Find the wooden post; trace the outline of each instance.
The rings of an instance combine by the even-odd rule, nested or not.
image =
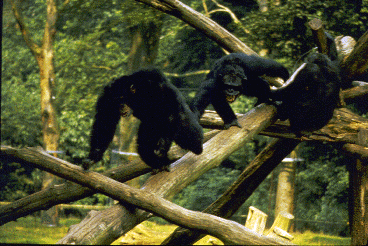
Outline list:
[[[368,215],[367,211],[368,205],[368,162],[361,159],[356,159],[356,165],[351,166],[349,171],[349,186],[350,190],[349,209],[349,215],[351,235],[351,245],[367,245],[368,241]],[[368,146],[368,129],[361,129],[358,135],[359,143],[364,146]]]
[[[268,216],[267,214],[256,208],[252,206],[250,206],[245,226],[246,227],[251,230],[260,234],[263,234]]]
[[[291,223],[294,218],[295,217],[291,214],[284,211],[278,214],[273,224],[267,234],[268,237],[272,237],[276,238],[292,240],[294,237],[290,234],[288,233]]]

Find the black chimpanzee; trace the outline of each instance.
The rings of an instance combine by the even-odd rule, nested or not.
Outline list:
[[[211,103],[216,111],[224,121],[224,128],[227,129],[231,126],[240,126],[232,109],[229,104],[235,101],[238,96],[242,94],[249,96],[253,96],[258,98],[257,104],[268,101],[270,94],[270,85],[263,79],[259,76],[265,75],[273,77],[280,77],[285,80],[289,78],[289,73],[285,67],[275,61],[251,55],[247,55],[242,53],[232,53],[217,60],[209,74],[199,88],[197,93],[190,105],[198,120],[203,114],[206,107]]]
[[[173,141],[175,141],[182,149],[187,149],[199,155],[203,149],[203,131],[197,120],[177,88],[169,82],[161,72],[156,69],[146,69],[134,73],[111,82],[104,87],[104,91],[98,99],[96,107],[96,113],[91,135],[89,157],[84,161],[83,168],[88,169],[90,165],[102,159],[103,154],[112,140],[115,132],[116,126],[121,116],[126,116],[130,108],[134,115],[141,121],[138,132],[138,137],[137,142],[139,155],[145,163],[153,168],[155,172],[163,170],[168,170],[169,161],[167,154]]]
[[[289,118],[290,122],[291,130],[299,136],[305,131],[310,132],[321,128],[326,125],[333,116],[333,112],[339,102],[339,94],[341,83],[338,66],[337,50],[332,36],[327,33],[328,55],[318,53],[314,53],[308,56],[305,62],[283,87],[279,88],[272,92],[271,98],[276,101],[281,99],[282,103],[278,111],[282,120]]]

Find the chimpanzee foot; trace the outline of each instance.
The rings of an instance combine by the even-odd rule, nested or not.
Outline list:
[[[166,171],[166,172],[170,172],[170,166],[168,165],[166,166],[164,166],[160,168],[154,169],[152,170],[151,174],[154,175],[161,172]]]
[[[88,158],[86,158],[82,160],[82,165],[84,170],[88,170],[95,162]]]
[[[160,138],[156,145],[157,149],[154,149],[154,153],[157,157],[162,158],[167,155],[167,151],[168,151],[167,147],[167,143],[164,138]]]

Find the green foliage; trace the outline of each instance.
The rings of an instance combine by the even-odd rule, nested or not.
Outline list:
[[[295,62],[300,56],[315,46],[309,29],[306,23],[314,18],[320,18],[325,23],[325,29],[329,30],[333,35],[347,35],[352,36],[357,39],[367,30],[366,22],[368,17],[367,13],[368,1],[364,0],[361,5],[356,1],[331,0],[327,1],[312,1],[304,0],[300,1],[286,1],[285,4],[277,5],[269,4],[269,10],[266,12],[253,11],[241,19],[244,26],[248,33],[240,39],[257,51],[263,49],[267,49],[272,56],[283,57],[292,57]]]
[[[348,172],[344,165],[348,163],[348,159],[342,156],[331,146],[327,144],[315,143],[309,143],[300,148],[301,152],[301,157],[307,160],[298,166],[297,187],[296,195],[297,193],[296,209],[295,214],[299,219],[320,221],[339,222],[342,224],[331,227],[328,227],[323,224],[313,224],[314,229],[334,234],[339,233],[345,229],[344,223],[348,222],[348,209],[347,205],[348,199]]]
[[[6,224],[1,227],[0,234],[0,243],[11,244],[54,244],[64,236],[68,231],[70,225],[79,223],[80,220],[72,219],[59,219],[60,227],[48,227],[41,224],[40,219],[32,216],[28,216],[23,218],[19,218],[17,221],[13,221]]]
[[[0,200],[5,201],[13,201],[21,198],[40,189],[42,182],[42,177],[40,177],[40,171],[38,170],[33,171],[33,168],[21,166],[19,163],[9,162],[2,160],[0,163]]]
[[[240,173],[238,170],[232,170],[227,168],[223,168],[219,167],[211,170],[206,173],[199,179],[186,188],[181,192],[175,196],[173,202],[177,204],[192,210],[200,211],[204,209],[213,202],[226,190],[229,185],[234,182],[236,178]]]

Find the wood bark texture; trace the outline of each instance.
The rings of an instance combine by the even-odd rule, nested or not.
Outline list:
[[[343,78],[343,82],[348,84],[353,80],[351,79],[355,77],[363,74],[367,72],[368,68],[368,30],[357,42],[351,54],[345,59],[341,65],[342,72]]]

